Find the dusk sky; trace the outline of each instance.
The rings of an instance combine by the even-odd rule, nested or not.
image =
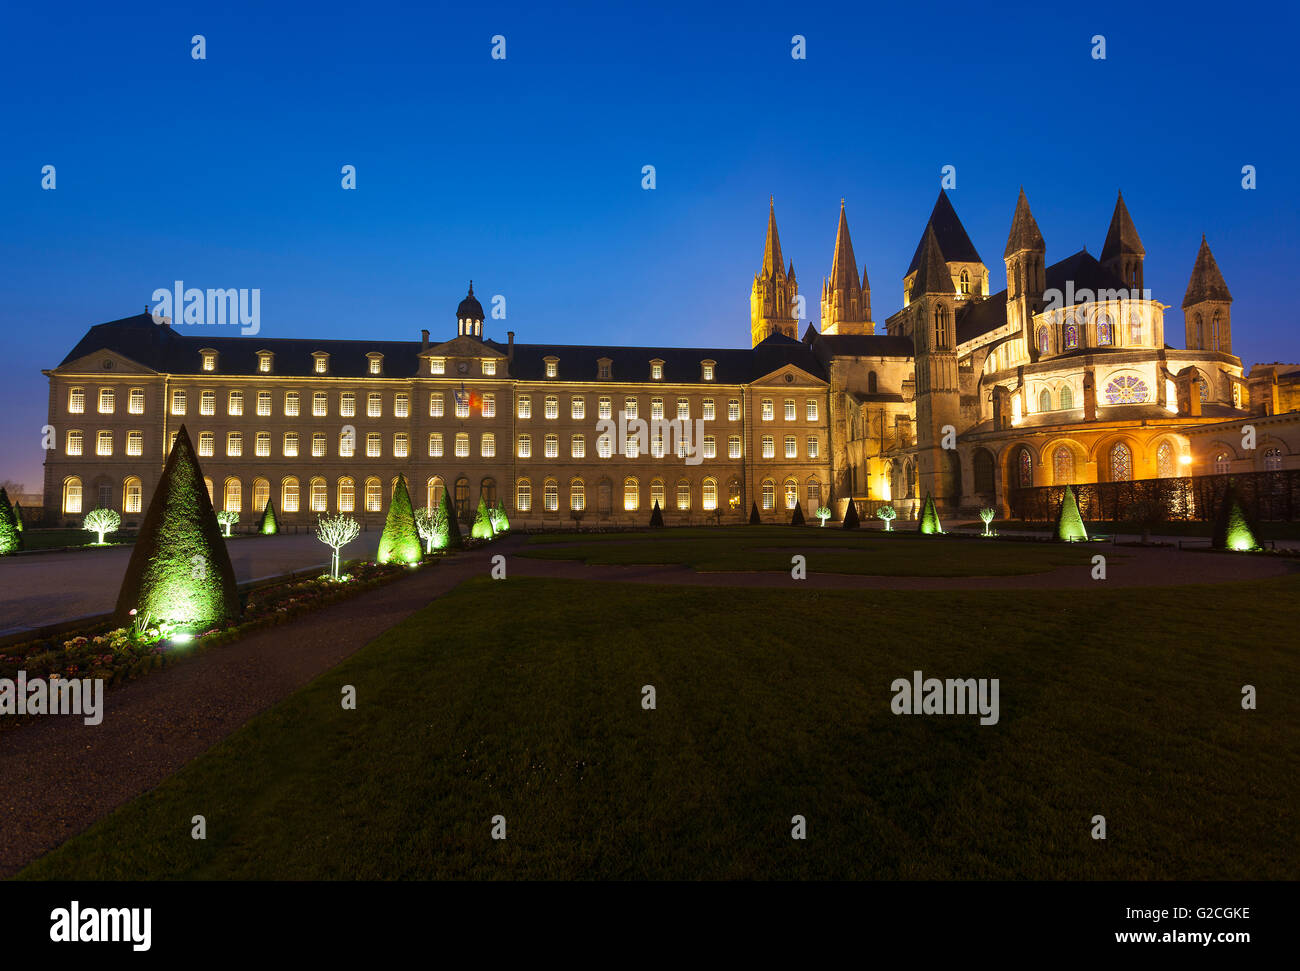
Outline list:
[[[1138,4],[1095,4],[1062,13],[1051,6],[806,4],[458,5],[325,3],[296,5],[171,5],[152,12],[129,5],[9,6],[0,40],[5,139],[0,158],[0,282],[6,338],[0,476],[39,490],[49,385],[40,369],[55,367],[91,325],[140,312],[159,286],[261,288],[261,337],[412,339],[454,336],[454,311],[471,277],[484,305],[504,294],[508,319],[486,321],[487,336],[528,342],[748,346],[750,282],[761,261],[769,195],[774,193],[782,244],[816,321],[821,279],[829,271],[840,197],[845,198],[857,260],[868,267],[877,331],[901,303],[901,281],[939,188],[941,166],[957,167],[952,202],[1001,290],[1003,246],[1022,184],[1055,262],[1083,248],[1099,254],[1119,188],[1146,247],[1145,284],[1167,305],[1166,341],[1183,346],[1181,300],[1204,232],[1233,295],[1233,350],[1245,363],[1300,360],[1294,280],[1300,254],[1295,165],[1294,7],[1246,7],[1238,19],[1144,13]],[[344,164],[357,166],[357,191],[339,187]],[[807,60],[791,59],[792,35],[806,36]],[[1242,166],[1257,166],[1258,189],[1242,189]],[[205,35],[207,60],[191,59],[192,35]],[[41,189],[43,165],[57,166],[57,189]],[[506,37],[506,60],[490,58],[493,34]],[[656,166],[657,188],[642,190],[642,165]],[[1092,35],[1105,35],[1106,60],[1091,58]]]

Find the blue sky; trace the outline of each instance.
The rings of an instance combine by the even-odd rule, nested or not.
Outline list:
[[[38,489],[48,387],[40,369],[55,366],[90,325],[138,312],[161,286],[261,288],[263,336],[418,339],[421,327],[446,337],[469,277],[482,298],[505,295],[508,320],[488,322],[488,335],[530,342],[747,345],[749,285],[761,259],[768,195],[775,194],[782,245],[815,319],[821,278],[829,269],[840,197],[846,198],[857,259],[868,266],[877,323],[900,306],[902,279],[948,163],[958,171],[953,203],[1001,289],[1001,255],[1019,186],[1024,184],[1053,262],[1085,247],[1098,254],[1120,188],[1146,246],[1146,285],[1167,304],[1169,341],[1181,344],[1181,299],[1203,231],[1234,294],[1234,350],[1247,363],[1300,359],[1296,303],[1288,287],[1300,258],[1300,215],[1290,183],[1297,146],[1293,58],[1294,8],[1254,6],[1230,18],[1178,5],[1101,4],[1059,13],[1050,6],[740,4],[351,5],[309,4],[10,7],[0,45],[5,146],[0,158],[0,291],[7,334],[0,475]],[[342,165],[357,166],[357,191],[340,189]],[[1242,165],[1257,166],[1258,189],[1241,189]],[[40,189],[44,164],[57,166],[57,190]],[[206,36],[207,60],[190,58],[192,35]],[[807,60],[790,58],[792,35],[806,36]],[[492,35],[506,36],[506,60],[490,58]],[[1092,35],[1106,36],[1106,60],[1090,57]],[[640,188],[644,164],[656,166],[657,189]]]

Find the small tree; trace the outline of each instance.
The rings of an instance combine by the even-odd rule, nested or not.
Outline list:
[[[1071,486],[1067,485],[1058,515],[1055,534],[1055,538],[1059,541],[1068,542],[1087,541],[1087,533],[1078,506],[1075,494]]]
[[[983,535],[987,536],[991,535],[989,526],[995,516],[995,509],[986,507],[981,509],[979,515],[981,520],[984,524],[984,531]]]
[[[0,555],[14,552],[22,547],[21,529],[13,508],[10,503],[6,489],[0,486]]]
[[[416,507],[413,516],[418,534],[423,542],[426,555],[433,552],[433,544],[436,536],[435,519],[435,510],[425,507]]]
[[[816,518],[820,519],[820,525],[824,528],[826,521],[831,518],[832,512],[829,507],[822,505],[817,508],[815,512]]]
[[[748,521],[749,525],[757,525],[761,524],[761,520],[756,502],[752,503],[750,516]]]
[[[478,540],[490,540],[495,536],[485,497],[481,494],[474,521],[471,531],[471,538]]]
[[[258,528],[258,533],[265,535],[276,535],[279,531],[279,526],[274,507],[273,499],[268,498]]]
[[[405,563],[417,563],[421,557],[419,538],[415,525],[411,501],[404,476],[399,475],[394,486],[384,528],[380,538],[376,561],[383,564],[395,561]]]
[[[842,524],[842,528],[847,529],[855,529],[860,528],[860,517],[854,500],[849,498]]]
[[[801,526],[805,525],[805,519],[801,507],[801,503],[796,501],[792,514],[790,525],[795,526]]]
[[[892,531],[892,520],[896,518],[897,513],[892,505],[885,505],[878,508],[876,512],[877,517],[883,521],[885,531]]]
[[[86,515],[82,527],[88,531],[97,533],[98,538],[95,545],[105,545],[105,534],[116,531],[121,526],[121,516],[114,510],[100,507],[92,510]]]
[[[350,516],[339,514],[332,516],[327,515],[318,517],[316,528],[316,535],[319,540],[332,549],[330,576],[337,580],[340,576],[340,549],[360,534],[360,524]]]
[[[923,503],[921,515],[918,521],[918,532],[924,535],[937,535],[943,532],[932,495],[927,493]]]
[[[1215,517],[1212,541],[1212,548],[1220,550],[1239,551],[1251,551],[1260,549],[1247,515],[1241,503],[1235,486],[1230,483]]]
[[[649,524],[653,528],[662,528],[664,525],[663,515],[658,501],[656,498],[651,514]]]
[[[222,510],[216,514],[218,522],[223,528],[225,537],[230,537],[233,526],[237,524],[239,520],[239,513],[232,510]]]
[[[448,492],[444,486],[442,497],[442,504],[445,508],[447,527],[447,548],[464,548],[464,538],[461,530],[458,512],[453,505]]]
[[[493,530],[497,533],[503,533],[510,529],[503,499],[499,499],[495,508],[491,510]]]

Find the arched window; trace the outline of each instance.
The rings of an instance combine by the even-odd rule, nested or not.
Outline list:
[[[868,394],[877,394],[878,383],[877,373],[871,370],[868,374]]]
[[[242,511],[242,493],[240,480],[232,477],[226,479],[224,485],[223,510],[238,512]]]
[[[1210,399],[1210,390],[1208,381],[1203,377],[1198,377],[1199,400],[1203,403],[1207,403]]]
[[[1201,314],[1197,313],[1195,316],[1195,339],[1197,348],[1204,348],[1203,321]]]
[[[1060,401],[1060,409],[1067,410],[1074,408],[1072,389],[1069,385],[1065,385],[1061,388],[1059,397]]]
[[[1033,486],[1033,459],[1030,451],[1026,448],[1022,447],[1019,452],[1017,461],[1018,475],[1018,480],[1020,488],[1028,488]]]
[[[1282,454],[1279,448],[1275,447],[1271,447],[1263,451],[1263,466],[1266,471],[1279,471],[1282,467]]]
[[[1052,459],[1054,480],[1055,484],[1071,484],[1074,479],[1074,454],[1067,446],[1061,445],[1054,450]]]
[[[77,477],[71,477],[65,480],[63,490],[63,512],[69,514],[80,514],[82,510],[82,481]]]
[[[528,512],[531,508],[531,485],[529,479],[519,479],[516,485],[516,508],[518,512]]]
[[[970,292],[970,278],[968,270],[962,269],[960,276],[960,292],[964,295],[968,295]]]
[[[1214,458],[1214,470],[1216,474],[1225,474],[1230,473],[1232,457],[1228,452],[1224,451],[1216,454]]]
[[[1143,340],[1143,328],[1141,316],[1138,311],[1132,311],[1130,315],[1129,324],[1129,344],[1133,346],[1141,345]]]
[[[1040,325],[1037,331],[1037,346],[1040,353],[1045,354],[1049,352],[1050,336],[1049,328],[1045,325]]]
[[[552,478],[546,478],[543,485],[544,512],[558,512],[558,484],[556,480]]]
[[[432,476],[427,479],[426,486],[426,507],[432,509],[436,504],[440,503],[445,486],[444,479],[440,476]]]
[[[1064,331],[1065,338],[1064,343],[1066,349],[1073,349],[1079,347],[1079,328],[1072,318],[1065,328]]]
[[[140,513],[142,509],[142,484],[140,478],[132,476],[125,479],[123,487],[123,513],[127,514],[134,513]]]
[[[270,482],[264,478],[256,478],[253,483],[253,504],[252,511],[259,515],[263,513],[270,498]]]
[[[711,477],[706,477],[702,485],[702,509],[706,511],[712,511],[717,509],[717,480]]]
[[[761,485],[761,506],[763,510],[771,510],[775,508],[775,481],[769,478],[764,480]]]
[[[209,499],[214,505],[215,509],[215,495],[213,481],[210,477],[205,477],[205,486],[208,493]]]
[[[1110,475],[1110,481],[1127,481],[1132,479],[1132,455],[1129,446],[1122,442],[1116,442],[1109,451]]]
[[[1213,315],[1211,325],[1211,349],[1217,351],[1221,349],[1220,311],[1216,310]]]
[[[815,512],[821,505],[821,488],[819,480],[814,476],[807,481],[806,492],[809,511]]]
[[[1045,388],[1040,391],[1038,409],[1040,413],[1050,411],[1051,409],[1051,395],[1049,389]]]
[[[1150,397],[1148,387],[1141,378],[1131,375],[1121,375],[1111,380],[1106,387],[1105,392],[1106,400],[1110,405],[1144,403],[1148,401]]]
[[[1173,447],[1169,442],[1162,442],[1158,448],[1156,454],[1157,476],[1163,478],[1174,477],[1176,473],[1176,459]]]
[[[323,477],[313,477],[310,481],[310,508],[312,512],[321,513],[326,512],[328,507],[328,500],[327,483]]]
[[[1099,346],[1107,346],[1112,344],[1113,337],[1112,332],[1112,323],[1109,315],[1105,313],[1100,313],[1097,318],[1096,328],[1097,332],[1097,342]]]
[[[665,507],[665,489],[663,481],[657,478],[651,481],[650,488],[649,506],[652,510],[656,503],[662,511]]]
[[[741,507],[743,498],[741,484],[738,478],[733,477],[729,480],[728,487],[728,505],[730,509],[737,510]]]
[[[454,488],[454,501],[457,518],[466,519],[470,514],[469,483],[467,477],[461,476],[456,481]]]
[[[677,484],[677,509],[680,511],[686,511],[690,510],[691,496],[690,484],[686,479],[681,479]]]
[[[337,485],[337,510],[341,513],[352,513],[355,509],[355,483],[353,479],[345,476],[339,479]]]
[[[935,307],[934,314],[935,349],[941,349],[946,348],[947,344],[946,339],[946,309],[941,305]]]
[[[624,485],[624,507],[625,511],[636,511],[639,507],[639,485],[638,480],[634,477],[626,477]]]
[[[608,479],[602,479],[598,484],[598,513],[602,515],[609,515],[612,511],[612,482]]]
[[[298,512],[299,502],[299,484],[296,477],[287,477],[282,482],[281,512],[294,513]]]
[[[480,494],[489,507],[495,507],[497,501],[496,486],[495,479],[489,476],[482,479],[480,485]]]
[[[581,512],[585,509],[585,489],[583,479],[576,478],[571,481],[570,488],[570,508],[572,511]]]
[[[368,512],[380,512],[382,505],[382,486],[379,479],[375,477],[369,477],[365,483],[365,510]]]

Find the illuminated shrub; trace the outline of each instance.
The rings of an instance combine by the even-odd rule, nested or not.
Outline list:
[[[924,535],[937,535],[942,533],[941,525],[932,496],[927,493],[924,502],[921,515],[918,521],[918,532]]]
[[[273,499],[268,499],[258,527],[258,533],[262,535],[276,535],[279,531],[279,526],[274,507]]]
[[[994,518],[996,513],[994,509],[989,507],[985,507],[980,510],[979,514],[980,518],[984,525],[984,531],[983,535],[987,536],[991,535],[990,530],[990,524]]]
[[[182,424],[143,519],[121,586],[115,612],[115,622],[124,626],[132,623],[131,610],[138,610],[139,615],[179,623],[196,629],[237,617],[240,609],[234,572],[188,432]]]
[[[103,545],[105,541],[105,534],[117,531],[121,524],[121,517],[115,510],[104,508],[97,508],[90,511],[86,516],[83,522],[83,529],[97,534],[96,545]]]
[[[877,508],[876,513],[877,517],[883,521],[885,531],[892,531],[892,521],[896,518],[897,514],[896,510],[890,505],[885,505]]]
[[[421,558],[419,536],[415,526],[411,501],[404,476],[399,475],[394,486],[384,528],[380,538],[376,559],[380,564],[395,563],[417,563]]]
[[[820,520],[820,524],[823,528],[827,520],[831,518],[832,512],[828,506],[819,506],[815,512],[816,517]]]
[[[1232,551],[1252,551],[1260,548],[1240,500],[1235,485],[1230,483],[1215,518],[1212,542],[1213,549]]]
[[[331,577],[337,580],[340,576],[340,549],[360,534],[360,525],[354,518],[343,514],[333,515],[319,516],[317,521],[316,534],[318,539],[332,549],[331,568]]]
[[[225,537],[230,537],[232,529],[239,522],[239,513],[232,510],[223,510],[216,514],[218,522],[223,528]]]
[[[481,493],[474,522],[471,529],[471,538],[478,540],[490,540],[495,536],[488,507],[484,497]]]
[[[1067,485],[1061,506],[1058,514],[1055,537],[1059,541],[1068,542],[1087,541],[1087,533],[1079,509],[1076,497],[1073,488]]]
[[[493,528],[495,532],[500,533],[508,531],[510,527],[505,507],[504,500],[498,500],[496,507],[491,511]]]
[[[15,520],[16,528],[19,533],[23,532],[25,528],[22,509],[20,503],[14,503],[13,510]]]
[[[0,555],[11,553],[21,548],[22,544],[21,528],[19,520],[4,488],[0,488]]]

